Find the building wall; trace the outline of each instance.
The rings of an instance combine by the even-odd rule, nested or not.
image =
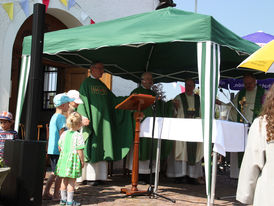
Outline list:
[[[132,91],[137,88],[138,84],[130,80],[127,80],[117,76],[112,76],[112,92],[117,96],[129,96]]]
[[[156,0],[144,0],[140,1],[124,0],[76,0],[76,4],[69,11],[59,0],[51,0],[47,12],[61,21],[69,28],[70,28],[82,25],[86,25],[90,23],[90,19],[93,19],[96,23],[113,19],[154,10],[160,1]],[[14,17],[11,21],[4,9],[0,6],[0,82],[0,111],[4,110],[8,110],[11,87],[11,74],[12,52],[13,46],[17,33],[21,26],[28,17],[24,13],[19,4],[19,1],[15,1],[14,6]],[[42,2],[38,0],[29,0],[29,7],[31,15],[33,8],[33,4]],[[90,18],[83,19],[83,13],[87,14]]]

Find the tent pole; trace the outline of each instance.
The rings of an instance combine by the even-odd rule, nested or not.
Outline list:
[[[155,174],[154,188],[154,192],[156,193],[158,189],[159,175],[160,167],[160,163],[161,147],[161,138],[159,138],[157,142],[157,146],[156,159]]]
[[[17,100],[16,111],[14,127],[14,130],[18,132],[19,128],[20,116],[21,116],[22,106],[24,98],[25,92],[24,94],[25,88],[24,79],[27,78],[27,75],[25,71],[27,70],[27,63],[28,57],[26,56],[22,56],[22,59],[20,73],[20,78],[19,82],[18,95]]]
[[[201,115],[203,132],[204,146],[205,173],[206,181],[207,205],[211,205],[212,189],[213,191],[212,184],[212,169],[211,164],[212,140],[214,109],[217,87],[219,82],[219,78],[220,52],[219,45],[214,43],[210,41],[204,42],[198,42],[197,45],[198,69],[199,75],[199,81],[201,88],[200,94],[201,104]]]
[[[152,45],[152,46],[149,53],[146,65],[146,72],[148,72],[150,62],[152,54],[154,49],[154,45]]]
[[[217,153],[215,152],[213,152],[213,156],[212,171],[212,176],[211,191],[211,199],[210,201],[211,205],[214,205],[215,193],[216,182],[217,166]]]

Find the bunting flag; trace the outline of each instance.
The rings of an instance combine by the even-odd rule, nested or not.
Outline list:
[[[96,23],[92,20],[94,19],[90,19],[90,24],[94,24]]]
[[[76,0],[69,0],[68,3],[68,9],[69,9],[74,6],[76,2],[74,1]]]
[[[2,3],[2,6],[7,13],[10,19],[13,20],[14,7],[14,3],[6,3],[0,2],[1,5]],[[19,2],[20,5],[26,16],[27,18],[30,14],[29,7],[29,0],[16,0],[13,2]],[[82,7],[78,4],[77,4],[76,0],[58,0],[69,9],[75,5],[76,3],[80,8]],[[81,18],[83,21],[87,19],[88,17],[91,18],[83,11],[81,11]],[[51,0],[42,0],[42,3],[46,6],[45,11],[47,11],[50,1]],[[95,24],[95,21],[91,19],[90,20],[90,24]]]
[[[2,4],[2,6],[7,13],[10,19],[13,20],[13,13],[14,3],[6,3]]]
[[[47,11],[48,5],[49,7],[50,0],[42,0],[42,2],[46,7],[45,11]]]
[[[60,0],[61,3],[67,7],[68,5],[68,4],[67,0]]]
[[[184,93],[185,91],[185,87],[181,85],[180,84],[181,93]]]
[[[27,17],[29,16],[29,0],[21,0],[20,3],[20,5],[24,12]]]

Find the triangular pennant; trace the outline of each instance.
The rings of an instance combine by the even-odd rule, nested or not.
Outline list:
[[[90,19],[90,24],[95,24],[95,20],[94,22],[93,19]]]
[[[67,0],[61,0],[59,1],[67,7],[68,5]]]
[[[75,0],[69,0],[68,3],[68,9],[69,9],[74,6],[75,2],[76,4]]]
[[[49,7],[50,0],[42,0],[42,2],[46,7],[45,11],[47,11],[48,5]]]
[[[27,17],[29,16],[29,1],[27,0],[21,0],[20,3],[20,5],[24,12]]]
[[[7,13],[10,19],[13,20],[13,11],[14,3],[6,3],[2,5],[2,6]]]

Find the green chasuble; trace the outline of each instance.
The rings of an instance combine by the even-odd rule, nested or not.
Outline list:
[[[181,101],[183,105],[184,113],[184,117],[187,118],[193,118],[200,117],[200,99],[199,95],[195,94],[194,95],[194,106],[195,111],[188,111],[189,107],[186,97],[186,93],[181,93],[183,94],[180,94]],[[188,164],[191,165],[195,165],[196,161],[196,160],[197,142],[186,142],[187,144]]]
[[[158,102],[157,100],[156,111],[156,117],[172,117],[173,113],[173,106],[171,101],[169,102],[165,102],[161,100],[159,100]],[[150,158],[151,144],[151,139],[149,138],[140,138],[139,151],[139,160],[149,160]],[[170,152],[172,147],[172,141],[164,140],[162,140],[161,149],[161,159],[166,159]],[[131,92],[131,94],[145,94],[149,95],[156,96],[155,92],[149,89],[146,89],[140,86]],[[144,113],[145,117],[153,117],[153,111],[151,106],[142,111]],[[153,159],[157,158],[156,157],[157,141],[159,140],[155,139],[153,143]]]
[[[257,85],[256,98],[255,96],[254,108],[252,122],[250,123],[252,123],[254,119],[258,116],[259,116],[263,102],[263,98],[264,98],[265,91],[262,87],[258,86]],[[243,89],[239,92],[238,101],[242,100],[243,98],[246,94],[246,90],[245,88]],[[240,122],[240,115],[238,112],[237,117],[237,121]],[[238,103],[237,102],[239,111],[241,111],[241,105]]]
[[[106,160],[119,160],[124,158],[127,154],[132,143],[133,135],[132,112],[124,110],[116,110],[115,106],[125,99],[117,97],[99,80],[89,77],[82,83],[79,91],[84,104],[80,104],[77,109],[80,114],[86,117],[90,120],[90,125],[83,127],[83,134],[85,141],[85,147],[84,152],[86,161],[93,163]]]

